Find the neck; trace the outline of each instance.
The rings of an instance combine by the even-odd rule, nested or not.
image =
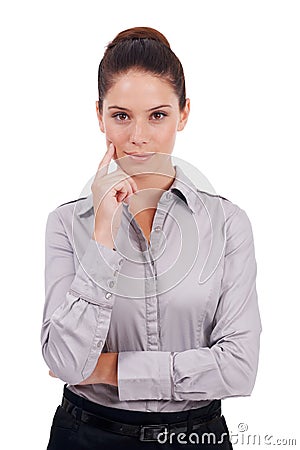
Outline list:
[[[143,174],[131,176],[133,177],[137,185],[138,189],[136,195],[132,196],[130,207],[131,212],[135,213],[142,210],[152,208],[156,208],[159,200],[164,191],[168,190],[173,183],[176,175],[176,169],[171,165],[168,169],[163,171],[163,175],[155,174],[149,174],[147,175]]]
[[[136,183],[139,190],[151,189],[162,190],[168,190],[174,181],[176,174],[175,168],[172,165],[163,171],[163,174],[152,174],[154,173],[134,175],[132,177]]]

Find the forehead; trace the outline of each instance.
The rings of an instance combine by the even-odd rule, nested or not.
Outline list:
[[[107,93],[104,100],[107,103],[111,104],[111,102],[116,103],[120,106],[126,106],[124,105],[119,105],[120,102],[126,103],[133,102],[137,105],[139,104],[148,106],[149,102],[155,106],[155,104],[171,103],[174,104],[178,103],[178,99],[172,87],[168,81],[162,77],[136,70],[131,70],[126,73],[118,75],[114,83]]]

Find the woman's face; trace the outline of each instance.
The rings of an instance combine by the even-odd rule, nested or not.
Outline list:
[[[147,171],[156,171],[169,163],[169,156],[172,152],[175,143],[176,133],[184,128],[188,118],[190,107],[190,102],[187,98],[185,109],[180,112],[178,97],[168,82],[160,78],[144,72],[131,70],[125,74],[120,75],[115,83],[107,93],[103,101],[103,110],[100,115],[97,100],[96,105],[97,114],[101,131],[106,134],[107,148],[111,142],[115,145],[117,162],[125,172],[132,174]],[[140,160],[138,155],[144,155]]]

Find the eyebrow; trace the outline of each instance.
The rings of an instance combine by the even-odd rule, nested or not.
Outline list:
[[[115,105],[111,105],[113,106],[109,106],[108,109],[117,109],[126,111],[131,112],[130,109],[122,107]],[[167,105],[159,105],[159,106],[148,109],[147,112],[148,112],[165,107],[169,107],[172,108],[172,105],[165,104]]]

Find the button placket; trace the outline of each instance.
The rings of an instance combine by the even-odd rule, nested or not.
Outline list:
[[[113,288],[115,285],[116,281],[113,279],[109,279],[107,282],[108,286],[111,288]],[[119,267],[116,267],[114,271],[113,276],[116,277],[119,272]],[[108,299],[112,296],[112,293],[110,292],[108,292],[105,294],[105,298]],[[118,266],[121,266],[123,263],[124,259],[122,257],[118,262]]]

